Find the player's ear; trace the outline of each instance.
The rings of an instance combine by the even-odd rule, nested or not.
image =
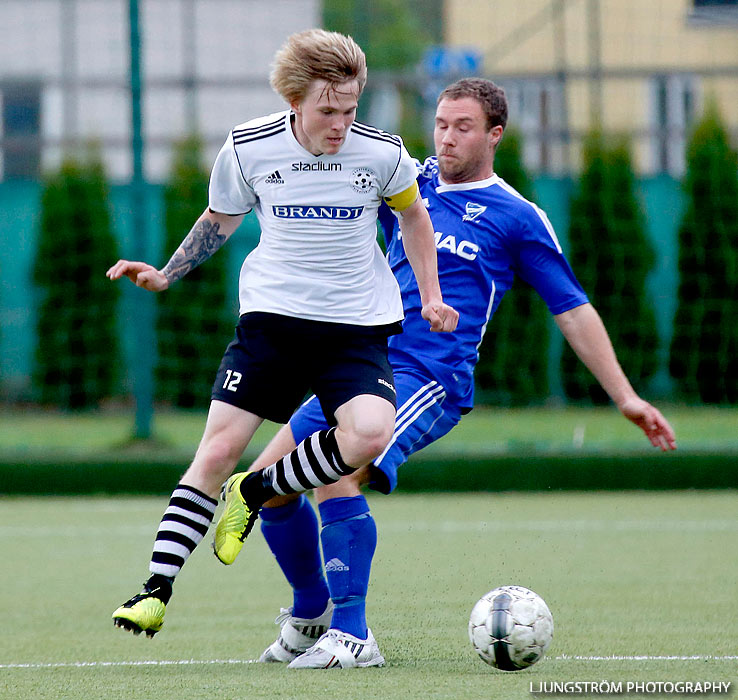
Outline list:
[[[500,124],[491,128],[489,133],[490,145],[495,149],[503,137],[503,128]]]

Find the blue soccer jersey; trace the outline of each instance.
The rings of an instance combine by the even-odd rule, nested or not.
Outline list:
[[[429,158],[422,168],[418,179],[421,195],[433,220],[438,256],[438,273],[444,300],[460,313],[458,326],[454,333],[432,333],[421,315],[421,303],[415,278],[405,253],[396,218],[384,204],[380,209],[380,221],[384,229],[389,263],[400,285],[405,316],[402,334],[389,338],[389,358],[393,368],[397,393],[397,413],[394,433],[384,452],[374,461],[369,487],[389,494],[397,484],[398,468],[414,453],[442,437],[458,423],[462,414],[473,407],[474,393],[473,372],[479,357],[478,351],[488,323],[506,291],[510,290],[515,274],[531,284],[544,299],[553,315],[562,313],[588,301],[565,258],[552,227],[545,214],[496,175],[484,181],[452,185],[439,181],[436,158]],[[289,421],[296,443],[328,425],[317,400],[308,400]]]
[[[431,157],[422,165],[418,179],[421,195],[433,222],[437,247],[439,277],[444,300],[460,313],[458,328],[452,333],[431,333],[420,314],[422,306],[414,274],[405,254],[397,220],[386,207],[379,218],[385,231],[388,260],[400,286],[405,314],[403,334],[390,338],[390,362],[419,364],[438,378],[452,400],[463,409],[473,407],[473,371],[479,356],[478,351],[488,322],[517,275],[533,286],[544,300],[552,314],[559,314],[589,301],[563,254],[554,230],[544,212],[522,196],[496,174],[483,181],[447,185],[440,180],[436,157]]]

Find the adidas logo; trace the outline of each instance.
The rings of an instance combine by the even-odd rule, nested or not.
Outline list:
[[[276,170],[266,178],[265,181],[266,184],[284,184],[284,180],[278,170]]]
[[[349,571],[349,566],[345,565],[339,558],[334,558],[326,563],[325,568],[326,572],[332,572]]]

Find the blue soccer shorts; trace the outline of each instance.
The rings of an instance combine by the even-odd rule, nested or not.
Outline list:
[[[445,389],[439,382],[415,368],[405,368],[393,366],[394,377],[397,394],[397,410],[394,433],[383,453],[376,458],[372,467],[369,487],[387,495],[397,486],[397,470],[411,455],[447,434],[460,421],[461,409],[447,397]],[[326,429],[328,425],[318,400],[312,395],[298,410],[289,421],[296,444],[300,444],[308,436],[319,430]]]

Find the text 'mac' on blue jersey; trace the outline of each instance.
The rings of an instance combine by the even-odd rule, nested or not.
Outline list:
[[[422,308],[417,284],[398,232],[398,222],[385,205],[380,212],[380,221],[385,233],[388,260],[400,286],[405,314],[403,335],[390,337],[390,358],[393,363],[419,364],[430,370],[462,408],[473,407],[473,371],[478,359],[478,350],[488,322],[517,275],[534,287],[553,314],[562,313],[589,301],[563,254],[554,231],[544,212],[523,197],[496,175],[482,181],[450,185],[439,180],[437,161],[433,156],[420,167],[418,181],[421,195],[433,222],[437,247],[439,277],[444,300],[461,314],[455,333],[431,333],[420,314]],[[495,342],[493,322],[485,342]]]

